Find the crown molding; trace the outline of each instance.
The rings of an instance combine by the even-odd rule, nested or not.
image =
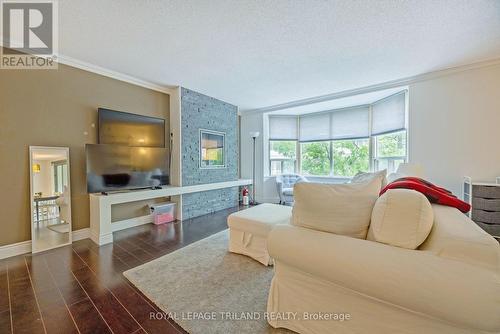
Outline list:
[[[160,85],[144,80],[119,72],[111,70],[86,62],[70,57],[62,55],[58,55],[56,61],[61,64],[80,69],[97,74],[114,79],[132,84],[138,86],[153,90],[171,95],[175,86],[164,86]]]
[[[352,96],[362,94],[370,93],[376,91],[404,86],[418,82],[425,81],[449,75],[466,71],[500,64],[500,58],[496,58],[488,60],[450,68],[429,72],[418,75],[381,83],[354,89],[346,90],[334,93],[288,102],[260,108],[239,111],[242,116],[253,114],[265,113],[296,107],[304,106]]]
[[[146,80],[140,79],[126,74],[101,67],[97,65],[86,62],[67,56],[58,53],[55,57],[56,63],[62,64],[83,70],[128,83],[145,88],[164,93],[171,95],[174,90],[177,86],[165,86],[150,82]],[[4,38],[0,37],[0,46],[4,47],[3,39]]]

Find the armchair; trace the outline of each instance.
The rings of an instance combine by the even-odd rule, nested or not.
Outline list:
[[[280,204],[284,204],[288,203],[293,202],[293,188],[296,183],[303,182],[308,182],[306,178],[300,175],[296,174],[284,174],[276,176],[276,180],[277,190],[280,200]]]

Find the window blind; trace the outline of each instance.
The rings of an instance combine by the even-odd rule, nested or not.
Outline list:
[[[297,116],[269,116],[269,140],[298,140],[297,127]]]
[[[372,106],[372,135],[377,135],[403,130],[405,127],[405,92],[402,92],[386,98],[374,103]]]
[[[299,138],[301,142],[313,141],[330,140],[330,113],[321,113],[319,114],[312,114],[301,116],[299,121],[300,129],[299,134],[300,134]]]
[[[316,114],[311,114],[300,116],[300,126],[299,137],[300,141],[304,142],[330,140],[364,138],[369,136],[369,108],[366,106],[344,109]]]
[[[338,110],[331,112],[331,118],[330,122],[331,134],[330,138],[333,140],[346,139],[353,139],[369,137],[369,107],[367,106],[358,107]]]

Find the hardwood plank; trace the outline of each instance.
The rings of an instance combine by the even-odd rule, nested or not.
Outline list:
[[[113,333],[90,300],[89,298],[85,298],[85,299],[73,304],[69,307],[70,311],[74,318],[79,330],[81,334]]]
[[[108,264],[115,263],[115,265],[109,265],[105,267],[109,269],[106,273],[102,273],[102,269],[98,269],[101,274],[99,276],[100,281],[108,288],[117,299],[148,333],[178,333],[177,329],[167,320],[157,320],[151,319],[151,314],[159,311],[147,299],[137,292],[123,276],[122,272],[128,268],[121,268],[118,264],[122,261],[114,255],[112,247],[90,248],[91,253],[95,253],[103,262]],[[89,258],[94,258],[86,252],[81,252]],[[89,265],[92,270],[92,264]]]
[[[37,294],[37,297],[47,333],[54,333],[67,334],[78,333],[77,328],[72,316],[69,311],[57,288],[50,290],[45,290]]]
[[[11,324],[11,319],[10,310],[7,310],[0,313],[0,333],[12,333]]]
[[[9,295],[8,284],[7,267],[6,262],[2,261],[1,263],[0,261],[0,313],[2,313],[8,311],[9,313],[9,319],[10,317],[10,306]]]
[[[71,246],[65,246],[35,255],[18,256],[0,261],[0,333],[131,333],[186,333],[181,327],[171,320],[150,320],[150,312],[163,312],[121,274],[126,270],[178,249],[227,228],[226,221],[227,215],[239,209],[235,208],[187,220],[158,226],[149,224],[120,231],[114,233],[114,243],[100,247],[88,239],[77,241]]]
[[[78,333],[78,331],[72,317],[50,272],[44,257],[42,256],[26,256],[26,261],[29,272],[45,327],[48,333],[58,333],[65,334]]]
[[[9,285],[11,300],[12,328],[15,333],[45,333],[43,321],[40,313],[26,265],[23,257],[10,258],[7,263],[7,267],[9,279]]]
[[[45,258],[47,266],[65,302],[68,306],[83,300],[87,298],[87,295],[74,276],[67,261],[66,263],[61,259],[57,257],[51,256]]]
[[[135,320],[118,301],[112,294],[110,291],[102,286],[95,275],[91,272],[89,268],[83,268],[73,273],[103,317],[106,322],[114,333],[130,333],[140,328],[139,324]]]

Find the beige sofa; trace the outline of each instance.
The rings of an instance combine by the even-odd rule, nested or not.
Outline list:
[[[268,321],[274,328],[282,327],[303,333],[500,333],[500,245],[464,215],[454,208],[434,204],[434,225],[426,241],[416,250],[405,249],[375,242],[370,229],[366,240],[353,238],[291,225],[281,225],[273,229],[268,238],[268,250],[275,263],[275,272],[268,300],[268,312],[277,316],[270,316]],[[278,316],[289,314],[284,312],[294,312],[292,316]]]

